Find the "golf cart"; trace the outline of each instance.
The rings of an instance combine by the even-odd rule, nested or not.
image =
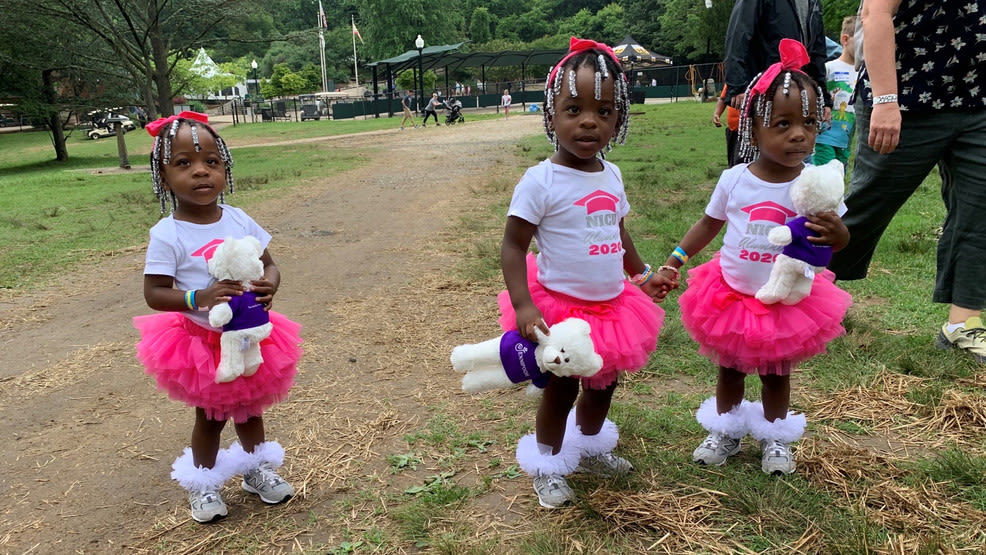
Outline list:
[[[298,98],[300,105],[300,117],[301,121],[305,121],[309,119],[320,120],[321,114],[321,101],[313,94],[303,94],[298,96]]]
[[[136,128],[136,124],[128,117],[124,115],[111,113],[104,116],[100,115],[92,118],[92,128],[86,131],[86,137],[94,140],[105,137],[115,136],[115,131],[116,125],[121,125],[123,134]]]

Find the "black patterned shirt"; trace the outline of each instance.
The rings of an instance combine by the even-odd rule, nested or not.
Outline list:
[[[978,110],[986,107],[986,92],[983,85],[986,81],[986,0],[945,0],[933,2],[914,0],[903,0],[894,17],[898,84],[898,103],[902,111]],[[861,93],[866,105],[872,106],[872,92],[868,75],[859,80],[863,83]]]

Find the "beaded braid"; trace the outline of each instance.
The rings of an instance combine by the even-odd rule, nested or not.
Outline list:
[[[550,70],[545,86],[545,109],[543,113],[543,124],[547,138],[557,152],[558,144],[556,136],[550,125],[550,118],[555,115],[554,97],[561,93],[562,82],[567,73],[569,90],[572,97],[578,97],[578,92],[575,86],[576,69],[583,66],[589,66],[595,68],[594,98],[598,100],[601,96],[602,81],[612,79],[614,88],[615,109],[617,113],[616,133],[605,149],[610,151],[615,144],[625,144],[629,126],[630,89],[623,69],[613,59],[597,50],[588,50],[579,53],[566,60],[564,67],[558,67],[553,79]]]
[[[165,188],[162,178],[162,167],[171,163],[171,144],[181,125],[186,123],[191,129],[193,143],[197,152],[201,150],[198,128],[203,128],[211,134],[216,142],[219,153],[225,169],[225,179],[230,195],[234,190],[234,183],[232,173],[233,159],[228,147],[225,142],[212,127],[192,119],[178,118],[160,132],[154,139],[150,156],[152,184],[152,188],[155,195],[159,200],[162,214],[166,213],[166,208],[170,203],[170,212],[174,213],[177,206],[177,200],[172,192]],[[219,203],[224,203],[224,191],[219,198]]]
[[[803,117],[809,117],[809,101],[807,92],[809,88],[814,88],[816,92],[816,126],[820,131],[824,115],[824,92],[818,84],[805,73],[798,71],[784,70],[775,78],[764,94],[758,94],[753,91],[753,87],[759,80],[762,73],[753,78],[746,90],[743,104],[740,110],[740,119],[738,132],[740,140],[738,154],[741,162],[753,162],[760,156],[759,147],[755,146],[752,141],[754,118],[760,117],[764,127],[769,127],[772,108],[773,98],[779,88],[785,96],[789,95],[792,81],[796,84],[800,92]]]

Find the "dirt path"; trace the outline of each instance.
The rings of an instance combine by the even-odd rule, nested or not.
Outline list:
[[[456,127],[358,135],[323,141],[326,148],[357,148],[370,158],[368,165],[301,188],[287,198],[249,211],[275,236],[270,249],[286,279],[275,308],[303,324],[307,351],[292,398],[268,413],[268,433],[289,449],[285,472],[300,492],[286,507],[269,509],[229,488],[230,517],[217,527],[202,527],[190,522],[182,491],[168,479],[170,464],[188,442],[192,412],[158,392],[132,356],[136,333],[129,319],[147,311],[141,292],[143,245],[93,261],[89,269],[40,294],[0,297],[0,414],[4,444],[0,477],[0,553],[200,552],[221,544],[223,534],[242,529],[271,536],[270,545],[287,551],[306,545],[334,545],[348,533],[336,522],[311,523],[312,516],[332,513],[336,501],[378,479],[381,489],[412,477],[386,478],[384,456],[407,448],[402,435],[421,427],[438,406],[470,402],[457,392],[457,379],[446,366],[450,346],[493,329],[493,304],[488,292],[469,291],[442,272],[450,263],[448,228],[473,198],[473,186],[495,179],[515,181],[520,172],[513,153],[517,139],[540,133],[540,118],[519,117]],[[446,153],[440,156],[422,156],[423,151]],[[436,341],[436,329],[449,332]]]

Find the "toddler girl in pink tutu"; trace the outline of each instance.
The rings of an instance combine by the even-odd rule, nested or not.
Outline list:
[[[141,332],[136,354],[162,391],[196,409],[190,447],[173,463],[171,476],[188,491],[193,520],[207,523],[227,516],[227,508],[219,492],[222,486],[232,475],[243,474],[242,488],[270,504],[287,501],[295,490],[273,470],[283,462],[284,450],[276,441],[266,441],[262,411],[285,397],[293,383],[301,353],[300,326],[269,309],[280,282],[280,272],[266,248],[272,236],[241,210],[222,203],[225,189],[233,190],[232,158],[224,141],[208,124],[205,114],[185,112],[149,123],[146,128],[154,138],[151,156],[153,190],[160,200],[162,213],[169,204],[172,212],[151,228],[144,270],[144,297],[149,307],[162,312],[134,318],[134,326]],[[260,345],[263,361],[254,374],[223,383],[216,382],[216,368],[219,361],[221,329],[210,327],[207,309],[244,293],[244,287],[238,282],[213,280],[206,265],[216,247],[227,237],[241,238],[248,235],[257,238],[263,247],[264,276],[249,287],[267,311],[274,330]],[[220,434],[228,419],[233,419],[239,442],[220,450]]]
[[[625,473],[633,468],[628,461],[611,453],[618,441],[617,427],[606,418],[620,372],[641,369],[654,349],[664,315],[652,299],[662,300],[672,285],[642,262],[623,223],[629,208],[619,168],[601,158],[602,151],[626,138],[630,89],[620,65],[609,46],[572,37],[569,53],[551,70],[546,87],[545,130],[556,150],[553,156],[528,170],[515,188],[508,214],[500,258],[507,290],[498,296],[503,330],[516,329],[524,338],[536,342],[535,326],[547,334],[549,326],[572,316],[588,320],[595,348],[605,361],[601,372],[580,382],[578,378],[550,376],[537,413],[536,433],[521,438],[517,450],[518,466],[532,476],[541,506],[553,508],[569,503],[574,496],[564,476],[577,470],[609,474]],[[538,257],[527,254],[532,238],[537,240]],[[623,275],[635,276],[631,284]]]
[[[772,263],[782,249],[766,240],[770,229],[796,216],[789,190],[802,171],[806,157],[811,154],[822,117],[821,92],[816,83],[798,69],[809,61],[803,45],[787,38],[781,44],[781,60],[756,78],[746,93],[740,121],[741,155],[752,162],[739,164],[723,172],[702,217],[688,231],[667,261],[669,277],[713,240],[726,225],[722,247],[712,260],[689,271],[688,287],[679,300],[683,325],[699,346],[699,351],[719,366],[716,395],[702,403],[696,418],[709,434],[693,454],[694,462],[718,466],[740,451],[742,438],[749,433],[760,443],[763,472],[770,474],[791,474],[796,468],[789,444],[802,437],[806,421],[804,415],[789,412],[790,374],[796,364],[826,350],[826,343],[845,332],[840,323],[851,302],[850,296],[833,284],[831,272],[815,276],[810,295],[796,304],[763,304],[754,295],[768,279]],[[830,212],[808,217],[809,242],[839,250],[849,243],[849,234],[838,214]],[[761,379],[761,402],[744,401],[744,377],[756,373]]]

